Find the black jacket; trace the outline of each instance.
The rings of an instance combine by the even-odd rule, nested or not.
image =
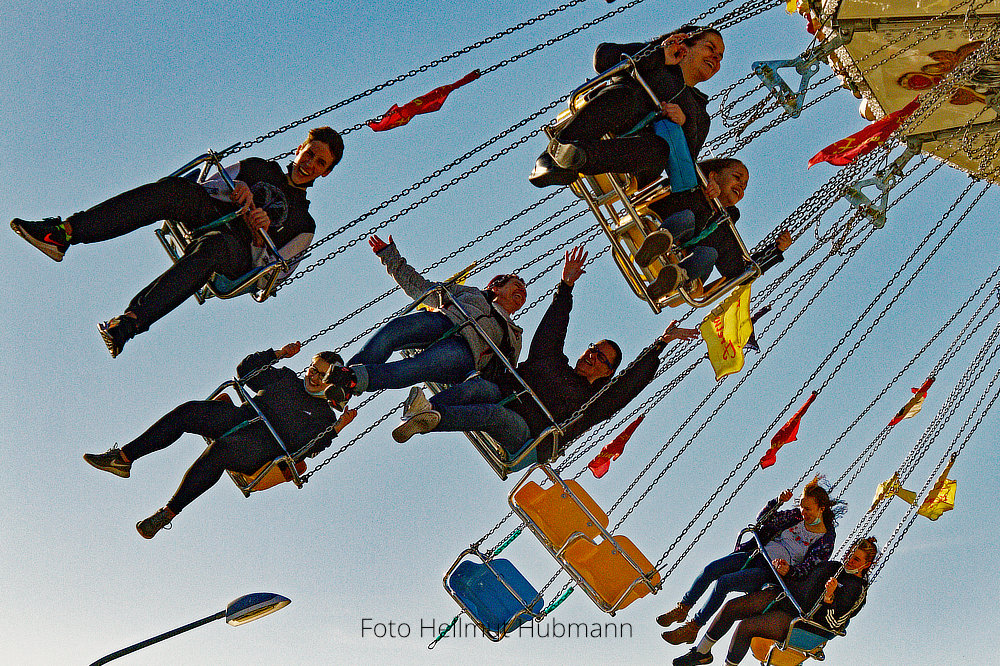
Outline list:
[[[276,360],[277,356],[272,349],[248,355],[237,367],[237,378],[241,379],[260,368],[266,368],[246,382],[246,386],[257,394],[253,399],[283,440],[289,452],[293,454],[308,443],[317,435],[335,423],[338,417],[323,396],[313,396],[306,391],[302,379],[292,370],[286,367],[264,367]],[[229,438],[237,440],[244,439],[253,442],[272,437],[264,424],[256,422],[233,433]],[[313,456],[329,445],[336,433],[332,431],[315,444],[306,455]],[[243,405],[241,409],[249,420],[257,415],[250,405]]]
[[[707,111],[708,97],[703,93],[695,88],[685,85],[680,66],[665,64],[663,49],[657,48],[653,52],[638,61],[639,73],[661,101],[674,103],[681,107],[686,119],[682,127],[693,159],[697,158],[709,132],[710,118]],[[659,43],[627,43],[625,44],[603,43],[598,46],[594,55],[594,67],[597,72],[603,72],[621,62],[627,56],[633,56],[649,46]],[[620,80],[633,85],[640,85],[629,76]],[[650,100],[650,111],[656,110]]]
[[[839,584],[831,604],[823,601],[811,619],[830,629],[841,631],[845,631],[851,617],[861,610],[866,601],[868,582],[859,576],[842,571],[840,562],[830,560],[820,564],[804,579],[787,581],[788,589],[799,603],[805,613],[809,612],[815,604],[824,594],[827,581],[836,575]],[[774,608],[796,615],[794,607],[782,593],[775,602]]]
[[[558,423],[566,420],[610,380],[606,379],[591,383],[576,372],[563,351],[572,303],[572,287],[560,281],[550,305],[533,336],[527,358],[517,366],[518,373],[543,401]],[[659,363],[658,353],[663,349],[663,342],[658,342],[609,388],[581,417],[568,431],[562,441],[563,446],[593,425],[610,417],[629,402],[652,381]],[[523,417],[535,438],[552,424],[529,396],[523,396],[510,402],[506,406]],[[514,393],[523,388],[509,374],[500,378],[499,385],[506,393]],[[537,451],[539,461],[550,460],[553,453],[550,442],[544,442]]]

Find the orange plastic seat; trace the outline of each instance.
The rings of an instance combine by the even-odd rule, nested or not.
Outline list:
[[[281,483],[289,481],[293,478],[286,463],[282,462],[275,463],[269,461],[252,475],[247,475],[236,472],[230,471],[229,474],[241,489],[249,488],[253,483],[252,492],[265,490]],[[305,472],[307,466],[305,461],[301,460],[295,463],[296,472],[300,475]]]
[[[564,546],[572,534],[580,532],[592,539],[599,537],[600,530],[574,500],[564,490],[560,485],[556,484],[544,490],[533,480],[524,485],[514,494],[513,501],[544,535],[554,550],[558,550]],[[575,480],[570,480],[565,482],[575,496],[599,522],[601,527],[607,527],[609,520],[606,514],[580,485]]]
[[[790,649],[782,650],[775,640],[758,637],[751,638],[751,650],[755,656],[762,664],[766,663],[772,666],[798,666],[812,656],[819,655],[826,643],[827,639],[807,631],[795,627],[789,639]],[[770,651],[770,662],[768,660]]]
[[[645,574],[652,573],[649,583],[654,586],[660,583],[660,574],[643,554],[627,537],[614,535],[614,542],[606,540],[597,545],[584,539],[576,540],[565,550],[563,559],[584,579],[603,604],[606,610],[619,610],[651,592],[650,588],[643,580]],[[638,571],[621,553],[625,552],[642,571]]]

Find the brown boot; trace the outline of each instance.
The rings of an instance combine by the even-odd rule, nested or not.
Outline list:
[[[674,623],[686,620],[688,612],[689,612],[692,606],[681,603],[678,603],[676,607],[670,611],[657,617],[656,620],[657,624],[663,627],[667,627]]]
[[[675,630],[662,633],[662,638],[669,643],[676,645],[687,643],[693,643],[697,637],[701,627],[693,621],[689,621]]]

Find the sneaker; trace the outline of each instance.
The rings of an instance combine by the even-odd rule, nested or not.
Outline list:
[[[576,171],[585,164],[587,159],[586,152],[580,147],[571,143],[562,143],[553,138],[550,141],[546,152],[551,156],[554,163],[559,167],[563,169],[568,169]]]
[[[323,378],[324,383],[343,388],[345,392],[349,392],[357,386],[357,377],[351,368],[340,365],[330,366]]]
[[[676,607],[670,611],[657,617],[656,620],[657,624],[663,627],[667,627],[674,623],[685,621],[691,606],[680,603],[678,603]]]
[[[429,432],[436,428],[441,419],[441,414],[434,410],[429,410],[411,416],[392,431],[392,436],[395,441],[399,443],[404,443],[411,437],[416,434],[421,434]]]
[[[653,232],[646,236],[634,255],[635,263],[642,267],[647,267],[657,258],[669,252],[673,242],[672,235],[667,231],[662,229]]]
[[[422,388],[418,386],[413,386],[410,390],[409,394],[403,404],[404,410],[402,416],[402,420],[407,420],[417,414],[430,411],[433,411],[433,406],[425,396]]]
[[[346,409],[348,401],[352,395],[349,392],[340,386],[332,385],[324,390],[324,396],[333,408],[342,412]]]
[[[661,635],[664,640],[674,645],[686,643],[693,643],[697,637],[700,627],[695,621],[690,621],[675,630],[664,632]]]
[[[126,462],[119,447],[116,445],[104,453],[98,454],[84,454],[83,459],[89,464],[98,469],[103,470],[127,479],[130,475],[131,462]]]
[[[170,529],[171,519],[177,515],[167,507],[163,507],[156,512],[151,516],[137,523],[136,528],[140,535],[146,539],[152,539],[160,529]]]
[[[115,317],[110,320],[99,325],[99,332],[113,358],[116,358],[121,352],[126,342],[135,336],[137,326],[135,318],[125,315],[121,315]]]
[[[647,292],[651,298],[656,299],[667,295],[676,290],[687,278],[686,272],[681,268],[674,264],[667,264],[661,268],[655,279],[647,286]]]
[[[57,262],[62,260],[69,244],[64,230],[58,226],[62,223],[61,218],[46,218],[42,221],[30,221],[14,218],[10,224],[12,229],[19,235],[35,247]]]
[[[673,666],[692,666],[702,664],[709,664],[713,662],[713,657],[711,653],[701,653],[697,651],[697,648],[692,648],[688,653],[676,658],[672,662]]]
[[[576,181],[579,176],[576,171],[559,167],[548,153],[544,153],[537,159],[528,181],[535,186],[541,188],[556,185],[562,186],[569,185]]]

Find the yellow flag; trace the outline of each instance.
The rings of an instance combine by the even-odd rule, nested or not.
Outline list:
[[[894,474],[892,478],[879,484],[877,488],[875,497],[869,511],[873,510],[880,502],[894,495],[899,497],[911,505],[915,503],[916,499],[916,493],[903,489],[898,479],[898,474]]]
[[[945,511],[953,510],[957,488],[957,482],[946,478],[952,465],[949,464],[930,491],[918,510],[918,514],[933,520],[937,520]],[[870,511],[874,509],[880,502],[893,496],[898,497],[911,505],[915,505],[917,500],[916,493],[903,488],[898,479],[898,475],[894,474],[892,478],[879,484]]]
[[[708,315],[700,326],[700,331],[707,345],[709,358],[715,371],[717,380],[742,369],[744,363],[743,348],[753,333],[753,328],[749,313],[750,284],[738,288]]]
[[[935,521],[945,512],[953,509],[957,490],[957,482],[947,478],[951,468],[955,461],[954,454],[949,463],[940,476],[934,486],[929,492],[917,513]]]
[[[473,264],[460,271],[447,280],[448,283],[460,285],[464,285],[467,278],[476,264]],[[416,309],[425,310],[431,309],[432,306],[430,306],[425,303],[420,303]]]

